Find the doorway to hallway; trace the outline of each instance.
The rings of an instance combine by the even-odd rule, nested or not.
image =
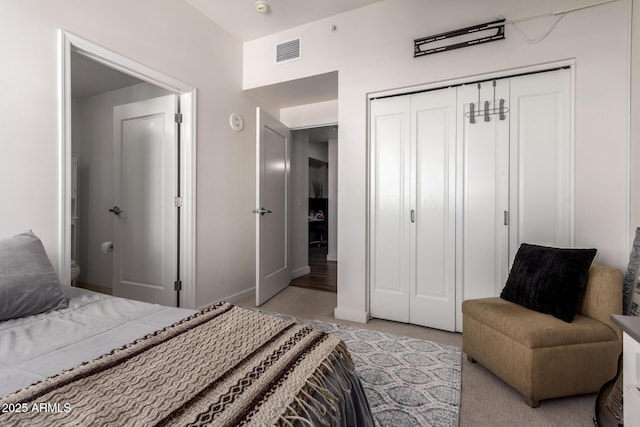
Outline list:
[[[291,229],[292,233],[292,281],[290,285],[332,292],[337,292],[337,235],[338,231],[337,216],[337,157],[338,129],[337,125],[295,130],[292,133],[292,215]]]

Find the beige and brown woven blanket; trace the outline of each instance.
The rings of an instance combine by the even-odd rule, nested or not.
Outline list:
[[[47,379],[1,399],[0,425],[33,426],[114,426],[213,425],[217,426],[309,424],[338,417],[341,395],[349,392],[350,385],[346,382],[326,380],[337,365],[353,370],[351,358],[342,341],[338,338],[283,319],[222,303],[202,311],[172,326],[145,337],[99,358]]]

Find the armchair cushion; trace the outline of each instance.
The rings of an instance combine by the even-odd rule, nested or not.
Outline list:
[[[568,323],[556,318],[495,297],[463,301],[463,311],[469,317],[503,335],[510,337],[530,349],[558,346],[562,346],[610,341],[617,341],[618,337],[615,331],[606,324],[586,316],[577,314],[573,322]],[[533,329],[531,325],[536,325]]]
[[[506,284],[500,296],[503,299],[542,313],[549,314],[566,322],[571,322],[574,318],[578,308],[591,264],[596,254],[596,249],[571,249],[555,248],[528,244],[521,245],[517,253]]]

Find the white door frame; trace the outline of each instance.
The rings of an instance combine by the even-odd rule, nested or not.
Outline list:
[[[181,307],[195,308],[196,246],[196,198],[196,89],[180,81],[64,30],[59,30],[59,146],[59,182],[60,194],[59,217],[59,249],[58,272],[62,283],[69,283],[70,277],[71,243],[70,239],[71,221],[70,211],[71,207],[71,70],[70,62],[72,50],[102,64],[179,95],[183,120],[180,128],[181,146],[181,162],[180,169],[182,205],[181,212],[180,237],[181,252],[180,257],[182,286]]]

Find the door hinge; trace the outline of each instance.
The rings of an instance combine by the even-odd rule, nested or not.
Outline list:
[[[182,282],[179,280],[174,282],[174,289],[175,291],[179,291],[182,290]]]
[[[182,113],[176,113],[175,116],[175,122],[178,123],[182,123],[183,119],[183,117]]]
[[[174,200],[174,204],[176,208],[179,208],[183,206],[183,198],[180,196],[176,196]]]

